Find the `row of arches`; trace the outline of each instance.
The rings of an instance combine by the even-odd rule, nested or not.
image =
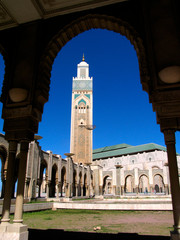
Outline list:
[[[165,192],[165,188],[163,180],[163,177],[159,174],[154,175],[153,180],[153,186],[150,186],[149,181],[149,177],[143,174],[139,177],[138,190],[139,193],[146,193],[150,192],[159,193],[163,193]],[[135,188],[134,179],[132,175],[128,175],[125,179],[124,192],[127,193],[134,193],[136,191]]]
[[[149,177],[144,174],[143,174],[139,177],[138,181],[138,185],[135,185],[135,180],[133,175],[127,175],[125,178],[124,185],[121,185],[121,194],[126,193],[124,194],[133,193],[155,193],[153,194],[160,193],[168,194],[168,193],[164,183],[163,176],[162,176],[159,174],[155,174],[153,177],[153,184],[152,186],[149,182]],[[113,194],[113,190],[112,179],[110,176],[105,176],[103,180],[103,194]]]
[[[35,141],[30,143],[28,152],[26,173],[24,197],[29,200],[34,198],[41,197],[49,198],[50,197],[71,197],[86,196],[93,195],[93,178],[91,169],[82,165],[73,163],[72,159],[63,159],[59,156],[53,155],[52,152],[46,152],[42,151],[37,142]],[[4,136],[0,136],[0,141],[5,143],[0,145],[0,158],[1,180],[0,198],[4,199],[4,190],[6,182],[7,173],[8,157],[8,143],[4,140]],[[20,155],[18,150],[16,155],[15,162],[13,186],[13,193],[11,197],[14,198],[16,197],[16,188],[18,176],[19,161]]]
[[[37,182],[38,184],[38,197],[47,197],[45,198],[53,197],[51,198],[68,197],[89,196],[92,194],[93,190],[93,176],[88,171],[84,172],[84,168],[80,167],[78,169],[78,165],[74,165],[71,161],[72,164],[70,168],[68,168],[68,164],[67,162],[66,166],[63,166],[59,169],[57,164],[55,163],[52,167],[50,176],[47,174],[49,173],[48,169],[48,165],[46,161],[42,160],[40,168],[40,176]],[[89,179],[87,177],[91,176]]]

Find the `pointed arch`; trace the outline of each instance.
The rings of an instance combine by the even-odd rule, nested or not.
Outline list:
[[[158,173],[159,174],[155,174],[153,178],[154,192],[157,193],[164,193],[165,191],[165,187],[163,177],[162,175]]]
[[[134,179],[133,175],[128,175],[125,177],[124,192],[126,193],[130,193],[134,192],[134,187],[135,189],[134,183]]]
[[[147,175],[143,174],[141,176],[140,174],[139,181],[139,192],[142,193],[146,193],[150,192],[149,179]]]
[[[139,35],[131,25],[124,21],[116,17],[98,14],[88,14],[73,21],[58,32],[52,39],[47,46],[41,58],[39,68],[39,72],[37,90],[39,94],[44,101],[48,101],[49,93],[50,79],[52,67],[54,60],[61,49],[66,43],[79,34],[88,30],[93,29],[104,29],[116,32],[126,37],[133,45],[136,51],[138,59],[139,65],[141,82],[145,91],[148,91],[148,87],[150,78],[148,69],[145,48],[143,42]]]
[[[103,182],[103,188],[102,191],[103,189],[103,194],[112,194],[112,177],[110,175],[106,175],[105,177],[104,175]]]

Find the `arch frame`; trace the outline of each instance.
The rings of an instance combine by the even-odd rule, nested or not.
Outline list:
[[[127,38],[131,43],[134,47],[136,51],[139,65],[140,73],[140,77],[143,89],[148,92],[149,90],[150,78],[145,48],[142,39],[136,30],[127,22],[117,17],[101,14],[87,14],[77,18],[70,23],[65,26],[56,34],[52,38],[47,45],[41,57],[39,66],[38,81],[37,90],[42,98],[48,101],[49,95],[50,83],[50,79],[52,67],[54,60],[59,52],[62,48],[68,42],[76,36],[88,30],[95,29],[104,29],[118,33]]]

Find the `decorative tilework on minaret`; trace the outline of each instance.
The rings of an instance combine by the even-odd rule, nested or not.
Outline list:
[[[73,157],[74,162],[81,163],[87,165],[91,164],[92,160],[92,131],[88,129],[88,125],[92,125],[93,101],[92,89],[93,78],[89,76],[89,64],[85,63],[84,53],[82,60],[77,66],[77,77],[73,77],[72,97],[71,116],[71,142],[70,151],[75,154]]]

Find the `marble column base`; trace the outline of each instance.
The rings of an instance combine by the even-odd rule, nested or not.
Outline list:
[[[12,224],[8,224],[4,225],[4,224],[2,225],[1,223],[0,228],[0,240],[28,240],[28,231],[27,226],[22,224],[16,223]]]
[[[170,232],[171,236],[171,240],[180,240],[180,232],[178,231],[172,231]]]

